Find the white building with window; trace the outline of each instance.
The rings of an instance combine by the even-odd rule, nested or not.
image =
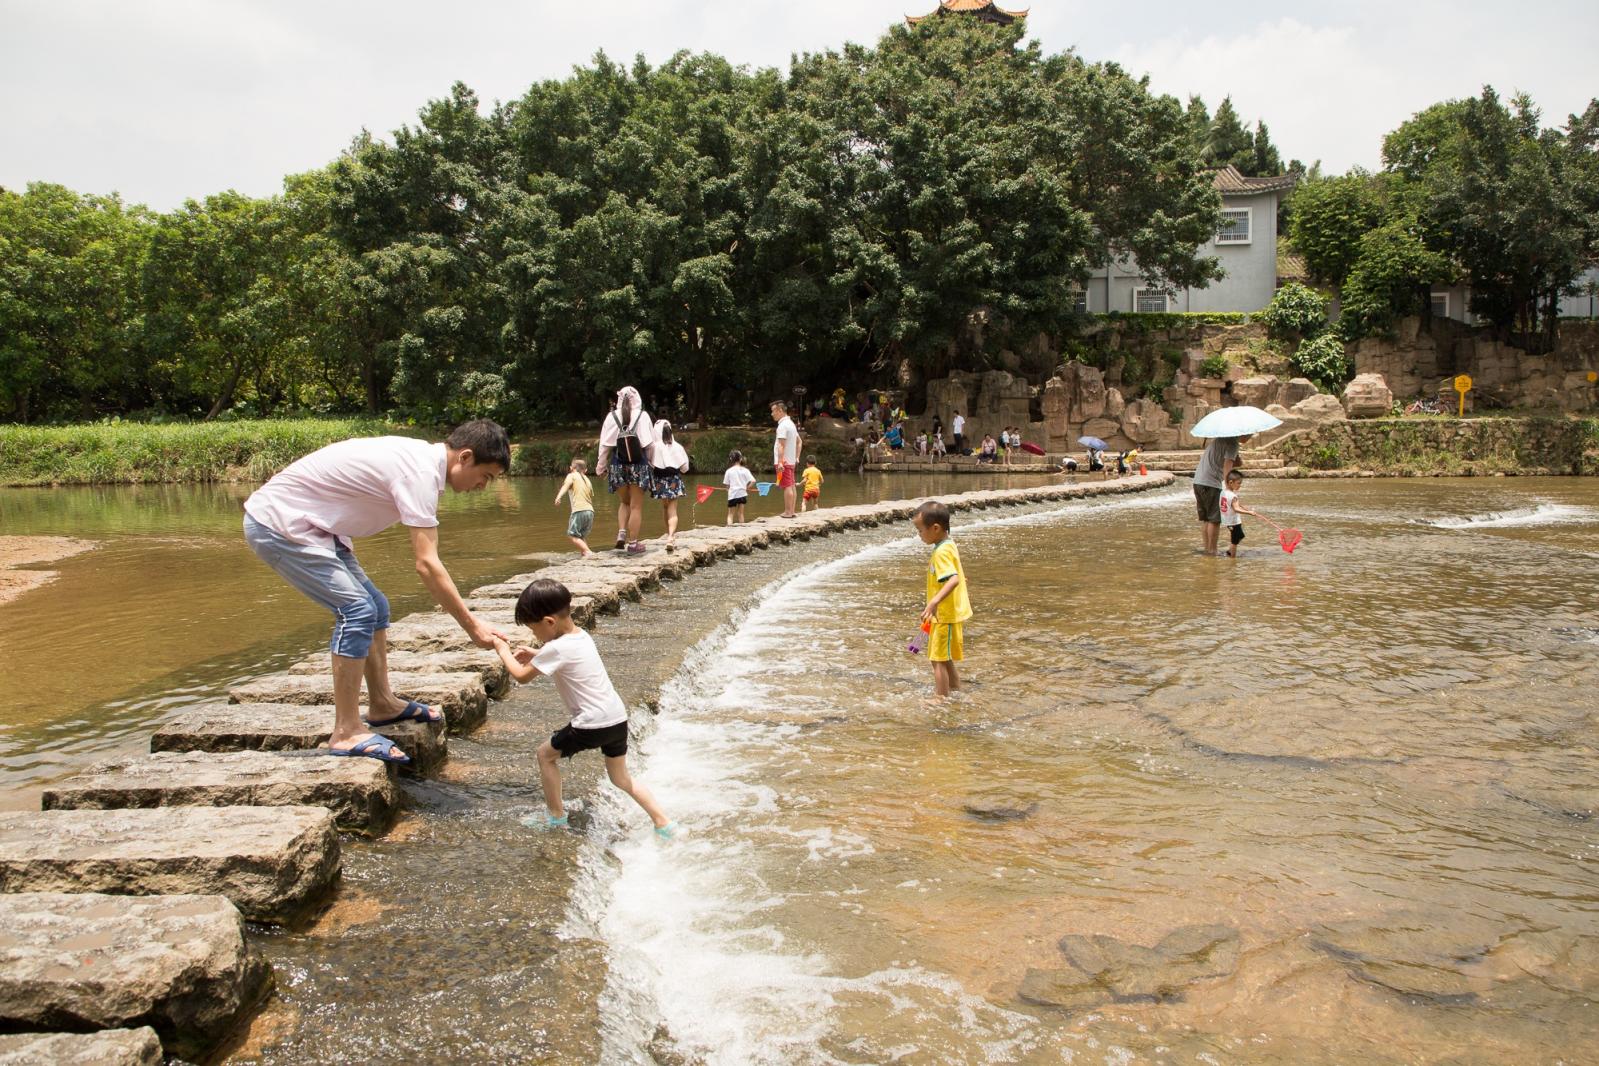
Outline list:
[[[1280,200],[1295,184],[1294,176],[1246,177],[1231,165],[1216,172],[1215,184],[1223,199],[1222,220],[1215,237],[1200,248],[1198,255],[1218,258],[1225,275],[1207,288],[1166,288],[1148,282],[1133,260],[1118,261],[1096,272],[1079,295],[1078,310],[1092,312],[1252,312],[1264,309],[1276,291],[1278,258],[1277,208]]]
[[[1558,314],[1563,318],[1599,318],[1599,265],[1589,267],[1576,281],[1577,294],[1561,297]],[[1448,287],[1435,287],[1431,293],[1431,311],[1433,316],[1452,319],[1470,325],[1479,325],[1482,320],[1469,310],[1471,286],[1460,284]]]

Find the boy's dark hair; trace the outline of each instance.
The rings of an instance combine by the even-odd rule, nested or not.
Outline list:
[[[735,449],[729,452],[728,461],[730,466],[742,464],[744,457],[740,450]]]
[[[453,451],[470,449],[477,464],[497,464],[504,471],[508,471],[510,466],[510,455],[508,435],[500,425],[490,419],[478,419],[461,424],[450,433],[446,441],[447,447]]]
[[[519,625],[528,625],[544,617],[569,615],[572,597],[568,588],[559,582],[549,579],[538,579],[529,583],[518,599],[515,610],[515,622]]]
[[[805,461],[807,465],[815,465],[815,460],[813,456],[807,456]]]
[[[949,507],[940,501],[929,500],[921,504],[913,514],[921,518],[923,525],[929,526],[936,525],[947,532],[950,530],[951,514]]]
[[[1229,480],[1234,477],[1236,477],[1241,480],[1245,477],[1241,470],[1234,468],[1227,474],[1224,480]]]

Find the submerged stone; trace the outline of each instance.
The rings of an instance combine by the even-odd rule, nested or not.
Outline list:
[[[1169,1000],[1180,996],[1187,986],[1199,981],[1228,976],[1235,971],[1239,959],[1238,932],[1230,927],[1214,925],[1180,927],[1152,947],[1133,944],[1108,936],[1065,935],[1058,943],[1068,965],[1059,969],[1029,969],[1018,991],[1022,1000],[1043,1005],[1069,1009],[1116,1002]]]
[[[1009,806],[993,802],[977,800],[964,804],[963,809],[967,814],[984,821],[997,822],[1020,821],[1031,817],[1039,808],[1039,803],[1032,803],[1023,807]]]
[[[162,1045],[155,1031],[147,1026],[136,1029],[114,1029],[88,1033],[30,1033],[0,1037],[0,1066],[159,1066],[163,1061]]]
[[[390,679],[395,694],[403,698],[418,700],[443,710],[449,733],[458,735],[471,732],[482,724],[487,714],[487,694],[479,675],[462,673],[414,674],[391,672]],[[237,685],[229,690],[230,701],[242,704],[276,704],[329,705],[333,704],[333,685],[331,674],[301,675],[278,673]]]
[[[370,835],[380,834],[390,825],[401,798],[395,779],[383,763],[367,758],[337,758],[306,752],[287,753],[240,751],[236,752],[164,752],[103,762],[43,792],[42,805],[45,810],[126,809],[178,806],[320,806],[332,811],[338,828]]]
[[[215,703],[194,706],[162,724],[151,736],[151,752],[205,752],[325,750],[334,723],[334,708],[330,705]],[[397,768],[407,776],[434,777],[447,758],[447,738],[444,725],[408,722],[382,726],[380,732],[398,744],[413,761]],[[321,755],[339,763],[358,759]],[[358,761],[378,762],[364,757]]]
[[[1488,955],[1500,941],[1503,931],[1493,923],[1452,913],[1446,922],[1419,914],[1384,915],[1369,921],[1355,920],[1316,926],[1309,937],[1311,946],[1337,960],[1354,979],[1383,988],[1403,996],[1424,998],[1447,1003],[1473,999],[1479,988],[1463,969]]]
[[[0,892],[102,892],[121,895],[215,894],[226,896],[248,919],[281,924],[301,916],[330,889],[340,870],[340,846],[332,814],[322,807],[180,807],[122,810],[64,810],[0,813]]]
[[[258,1005],[271,986],[271,968],[250,949],[238,909],[219,895],[116,896],[93,893],[24,893],[0,896],[0,1029],[89,1031],[151,1026],[169,1054],[199,1061]],[[149,1042],[115,1039],[103,1045],[110,1053]],[[8,1047],[0,1044],[0,1062]]]

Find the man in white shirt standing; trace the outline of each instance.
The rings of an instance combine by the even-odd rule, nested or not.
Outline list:
[[[953,412],[953,416],[951,425],[953,437],[954,454],[961,455],[965,454],[964,433],[965,418],[958,410]]]
[[[776,424],[774,447],[774,464],[778,486],[784,490],[784,510],[781,517],[790,518],[796,517],[796,483],[795,472],[801,449],[801,443],[797,428],[787,412],[783,401],[774,401],[771,405],[771,413]]]
[[[510,467],[507,433],[493,421],[479,420],[458,426],[441,445],[404,437],[359,438],[331,444],[294,462],[254,492],[245,503],[244,539],[257,556],[299,591],[334,613],[331,649],[335,718],[329,742],[330,755],[373,757],[389,763],[411,761],[390,739],[364,729],[359,710],[361,683],[367,681],[369,727],[406,721],[433,722],[443,718],[437,709],[398,697],[390,686],[386,656],[389,603],[357,563],[351,540],[378,533],[398,522],[408,526],[418,576],[440,604],[478,646],[492,649],[497,632],[472,615],[438,556],[438,502],[446,486],[457,492],[477,491]]]

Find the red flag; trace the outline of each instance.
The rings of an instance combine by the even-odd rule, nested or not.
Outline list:
[[[696,490],[697,503],[704,503],[713,495],[716,490],[716,486],[708,485],[699,485]]]

